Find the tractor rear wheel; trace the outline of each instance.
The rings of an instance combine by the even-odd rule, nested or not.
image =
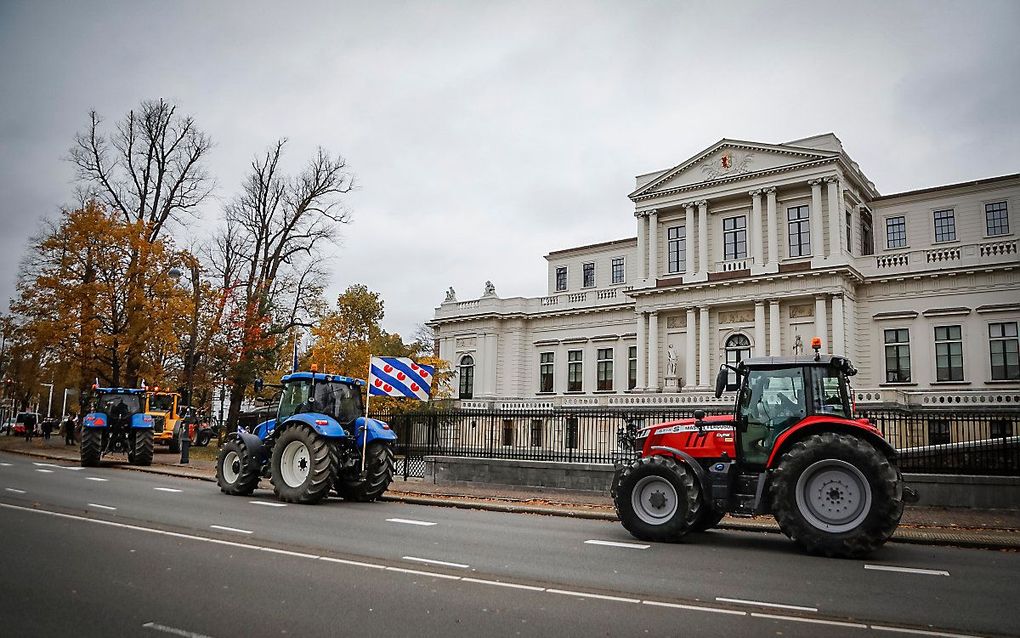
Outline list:
[[[717,512],[703,505],[697,518],[691,527],[690,531],[698,533],[707,531],[716,527],[725,515],[725,513]]]
[[[374,441],[368,445],[366,456],[366,480],[360,480],[360,458],[356,468],[347,476],[340,475],[336,481],[335,488],[337,493],[342,499],[360,502],[371,502],[376,500],[385,492],[392,480],[394,472],[394,456],[390,445]]]
[[[701,510],[700,488],[696,479],[686,467],[669,457],[655,455],[642,458],[618,471],[614,478],[611,492],[618,517],[623,525],[632,535],[641,540],[675,542],[691,530]]]
[[[229,439],[222,447],[217,459],[217,482],[222,492],[229,495],[249,496],[257,488],[260,478],[258,465],[254,460],[246,445],[237,439]]]
[[[134,432],[131,454],[129,456],[129,461],[133,464],[143,466],[149,466],[152,462],[154,450],[154,432],[150,429],[139,429]]]
[[[81,433],[80,450],[80,464],[84,467],[94,467],[99,465],[102,446],[102,440],[103,430],[95,428],[83,428]]]
[[[326,497],[330,489],[335,483],[339,465],[339,456],[335,442],[320,436],[309,426],[303,423],[289,426],[281,433],[274,446],[272,460],[272,481],[277,498],[287,502],[306,504],[316,503]]]
[[[770,487],[772,509],[783,533],[810,553],[834,557],[856,558],[868,554],[886,542],[896,529],[903,511],[902,483],[897,470],[884,455],[866,441],[856,436],[829,432],[810,436],[794,444],[781,458]]]

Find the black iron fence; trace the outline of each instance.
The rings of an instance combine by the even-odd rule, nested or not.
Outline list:
[[[608,463],[633,458],[634,454],[626,439],[626,430],[648,424],[693,417],[693,409],[671,409],[635,411],[557,409],[529,411],[493,411],[457,410],[371,415],[389,423],[398,436],[396,447],[398,473],[405,477],[422,476],[425,469],[423,457],[432,455],[588,463]],[[870,418],[900,452],[899,465],[904,472],[1000,475],[1020,476],[1020,411],[940,411],[920,410],[863,410],[860,415]],[[729,413],[724,409],[705,410],[709,414]]]

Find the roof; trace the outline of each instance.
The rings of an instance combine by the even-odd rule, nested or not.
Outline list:
[[[636,243],[637,239],[635,236],[621,239],[603,242],[581,246],[568,248],[552,251],[546,255],[547,259],[553,256],[556,256],[567,253],[598,248],[608,247],[621,244]]]
[[[98,393],[111,394],[145,394],[147,390],[136,388],[124,388],[116,387],[118,388],[106,387],[94,387],[93,391]]]
[[[771,357],[757,357],[741,360],[738,365],[752,368],[761,367],[772,367],[795,366],[811,365],[824,366],[835,365],[839,366],[850,363],[846,357],[835,355],[819,355],[817,362],[814,354],[805,354],[803,355],[788,357],[783,356]]]
[[[880,196],[873,199],[873,202],[883,201],[896,198],[930,193],[966,187],[980,186],[1020,178],[1020,172],[1011,174],[957,183],[914,190]]]
[[[290,381],[303,380],[310,380],[314,377],[315,381],[343,383],[351,385],[365,386],[366,382],[360,379],[339,375],[321,373],[303,372],[296,372],[291,374],[282,376],[281,382],[286,383]]]

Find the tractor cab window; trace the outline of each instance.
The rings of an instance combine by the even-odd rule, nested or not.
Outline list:
[[[348,423],[362,415],[362,403],[360,393],[357,388],[346,384],[317,381],[315,385],[315,396],[311,398],[312,384],[310,380],[301,380],[287,384],[283,392],[278,414],[278,420],[282,421],[295,414],[311,412],[325,414],[332,417],[341,423]]]
[[[311,388],[311,380],[300,380],[287,383],[283,391],[277,418],[281,422],[287,418],[296,414],[310,411],[310,403],[308,400]]]
[[[140,401],[138,395],[118,394],[104,394],[99,397],[97,401],[97,411],[107,414],[109,418],[125,417],[140,412]]]
[[[812,370],[814,380],[812,385],[814,399],[813,412],[817,414],[835,415],[847,418],[851,416],[847,398],[842,391],[843,385],[842,375],[839,370],[819,367]]]
[[[149,398],[149,411],[168,412],[172,412],[174,405],[174,395],[151,395]]]
[[[777,437],[787,429],[804,418],[806,414],[805,385],[802,367],[774,370],[750,370],[742,386],[738,408],[740,417],[747,426],[739,436],[745,463],[765,463]]]

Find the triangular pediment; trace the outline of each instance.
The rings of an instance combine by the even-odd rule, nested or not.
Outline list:
[[[787,145],[772,145],[723,139],[690,159],[662,173],[641,186],[630,195],[631,199],[657,193],[734,178],[826,159],[839,156],[839,152]]]

